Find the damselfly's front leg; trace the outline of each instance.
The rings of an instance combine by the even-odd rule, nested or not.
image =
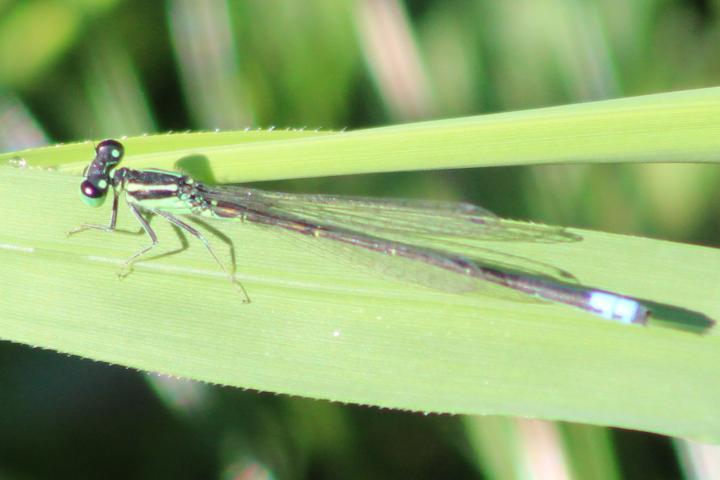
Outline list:
[[[119,196],[117,192],[114,192],[113,204],[111,217],[110,224],[108,225],[84,224],[73,230],[66,233],[68,237],[75,234],[88,230],[92,229],[101,230],[106,232],[110,232],[115,231],[116,227],[117,214],[118,208],[118,200]]]
[[[223,272],[233,284],[237,286],[244,298],[243,303],[250,303],[250,299],[245,289],[224,266],[215,253],[207,239],[197,230],[181,220],[169,213],[164,211],[155,210],[152,212],[161,216],[176,226],[184,230],[202,242]]]
[[[119,278],[123,278],[130,273],[132,263],[139,257],[153,249],[158,243],[158,237],[147,221],[142,215],[138,208],[135,205],[128,203],[128,207],[141,225],[143,229],[150,238],[152,242],[152,244],[139,250],[125,261],[123,266],[118,273]]]

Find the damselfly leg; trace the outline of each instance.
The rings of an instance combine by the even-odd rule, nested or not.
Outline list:
[[[99,230],[107,232],[111,232],[116,230],[117,213],[118,209],[118,202],[119,196],[116,192],[114,195],[111,217],[109,225],[84,224],[71,231],[67,232],[68,237],[81,232],[92,229]]]
[[[182,229],[200,241],[204,245],[219,267],[228,278],[240,291],[244,297],[243,303],[250,303],[251,301],[245,289],[241,283],[237,281],[233,274],[228,271],[222,263],[214,251],[209,241],[196,229],[167,212],[156,210],[151,212],[161,216],[177,227]]]

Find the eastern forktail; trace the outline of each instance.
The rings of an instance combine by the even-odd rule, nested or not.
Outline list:
[[[441,290],[459,292],[474,290],[489,282],[533,298],[570,305],[607,319],[626,324],[645,324],[652,309],[647,305],[664,306],[612,292],[574,284],[512,268],[506,268],[448,251],[398,240],[398,236],[413,235],[420,237],[451,237],[533,238],[538,230],[531,225],[524,227],[501,219],[485,209],[466,203],[437,202],[418,200],[395,200],[323,195],[281,193],[234,186],[208,186],[180,173],[151,169],[136,170],[118,166],[124,154],[124,147],[119,141],[108,139],[96,145],[96,156],[87,168],[81,187],[81,197],[86,204],[96,207],[102,205],[110,189],[114,195],[110,225],[84,225],[69,233],[73,234],[89,229],[115,231],[120,194],[124,194],[126,204],[153,243],[129,257],[124,264],[125,269],[158,244],[157,236],[142,212],[160,216],[201,241],[220,268],[242,291],[248,303],[248,294],[223,265],[206,238],[196,229],[179,219],[176,215],[194,215],[227,220],[238,220],[286,231],[317,241],[325,240],[344,247],[382,265],[385,273]]]

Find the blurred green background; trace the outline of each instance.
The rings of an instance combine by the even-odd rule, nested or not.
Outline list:
[[[720,78],[720,0],[370,0],[240,1],[0,0],[0,152],[52,143],[170,131],[259,128],[355,129],[411,121],[505,111],[717,85]],[[719,449],[643,433],[521,419],[427,416],[247,392],[135,372],[17,345],[0,344],[0,478],[639,478],[720,478]],[[594,166],[590,165],[385,174],[262,184],[271,189],[469,200],[508,217],[719,246],[720,174],[717,167],[698,165]]]

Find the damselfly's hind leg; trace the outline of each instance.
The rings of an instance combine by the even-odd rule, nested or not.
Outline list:
[[[99,230],[107,232],[111,232],[115,231],[116,227],[117,214],[118,208],[118,196],[116,192],[113,199],[113,204],[111,217],[110,224],[106,225],[84,224],[71,231],[67,232],[68,237],[75,234],[88,230],[92,229]]]
[[[235,278],[225,267],[216,255],[209,242],[199,231],[167,212],[158,210],[152,212],[161,216],[176,226],[182,229],[203,243],[206,248],[222,271],[235,286],[239,289],[241,294],[244,296],[243,303],[250,303],[250,299],[243,285],[235,279]]]

